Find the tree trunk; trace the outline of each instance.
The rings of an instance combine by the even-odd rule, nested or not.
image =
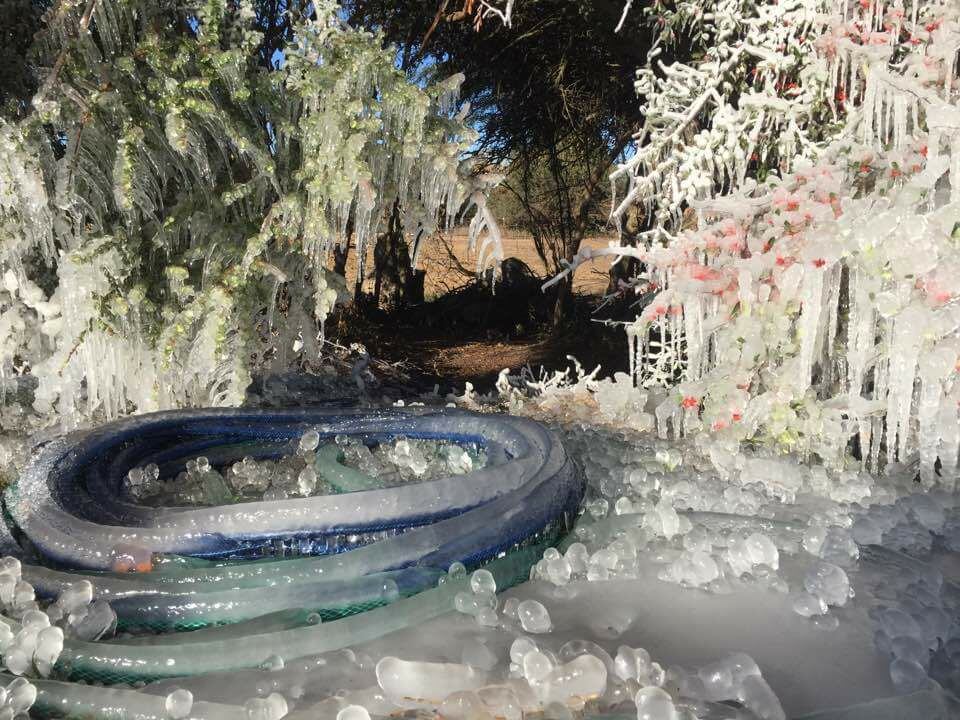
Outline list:
[[[420,304],[424,302],[425,298],[425,271],[411,268],[405,291],[405,302],[409,304]]]
[[[345,278],[346,276],[346,267],[348,259],[350,247],[349,239],[342,245],[334,246],[334,272]]]
[[[377,306],[391,306],[395,308],[401,307],[410,300],[422,295],[422,281],[418,284],[418,280],[412,270],[409,252],[403,233],[399,204],[395,201],[391,214],[387,230],[377,240],[374,252],[375,276],[375,286],[374,295]]]
[[[651,229],[649,220],[638,206],[627,213],[623,226],[620,239],[621,244],[628,246],[638,246],[640,241],[640,234],[645,231]],[[620,289],[620,281],[628,281],[637,275],[642,270],[642,264],[634,258],[625,258],[610,267],[608,274],[609,280],[607,290],[608,294],[617,293]]]
[[[555,298],[552,324],[554,328],[558,327],[568,320],[572,314],[574,306],[574,297],[573,288],[574,282],[573,273],[569,273],[556,285],[557,293]],[[567,263],[572,263],[581,246],[586,233],[585,223],[582,218],[571,229],[565,240],[563,250],[563,256]]]
[[[573,310],[573,279],[571,275],[568,275],[555,285],[556,293],[551,323],[553,328],[561,327],[569,318]]]

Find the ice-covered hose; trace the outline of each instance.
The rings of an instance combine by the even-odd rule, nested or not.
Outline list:
[[[568,528],[583,496],[583,481],[553,433],[529,419],[451,411],[218,410],[168,412],[131,418],[52,441],[39,448],[20,480],[6,491],[4,506],[22,545],[43,558],[43,564],[24,562],[23,578],[48,598],[81,579],[91,580],[97,597],[110,601],[124,626],[162,631],[203,628],[199,631],[95,643],[67,639],[54,671],[58,678],[112,684],[259,667],[274,655],[289,660],[361,643],[448,611],[462,581],[436,584],[451,563],[489,567],[502,588],[526,578],[543,547]],[[401,436],[476,444],[489,450],[490,463],[468,474],[388,488],[376,487],[358,474],[343,473],[334,495],[199,508],[149,508],[130,501],[121,488],[129,469],[156,462],[165,474],[176,474],[187,460],[202,453],[221,466],[249,454],[262,458],[282,455],[310,427],[329,440],[342,434],[371,443]],[[71,685],[50,684],[40,697],[102,716],[119,701],[86,686],[71,698]],[[317,462],[337,462],[322,453]]]

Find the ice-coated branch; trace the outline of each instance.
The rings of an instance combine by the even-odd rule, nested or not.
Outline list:
[[[625,2],[621,14],[621,16],[616,27],[614,31],[615,33],[619,33],[623,27],[624,24],[631,9],[633,4],[633,0],[625,0]]]
[[[481,19],[485,19],[492,16],[497,18],[507,27],[511,27],[512,23],[512,16],[515,0],[480,0],[480,9],[478,14]]]
[[[642,262],[648,258],[648,252],[639,248],[611,243],[607,248],[600,248],[581,247],[570,262],[562,261],[565,266],[563,270],[542,285],[544,291],[556,284],[569,275],[573,274],[582,264],[598,260],[602,257],[611,256],[615,257],[611,264],[615,264],[624,258],[628,257],[636,259]]]

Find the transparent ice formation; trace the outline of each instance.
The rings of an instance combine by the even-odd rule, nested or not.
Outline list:
[[[184,468],[174,477],[162,478],[156,464],[132,468],[127,475],[124,488],[133,501],[152,507],[181,506],[217,506],[241,502],[269,501],[395,486],[411,482],[428,481],[481,469],[486,463],[485,449],[439,440],[398,437],[376,443],[372,448],[362,441],[345,435],[324,439],[322,446],[320,435],[316,430],[309,430],[300,437],[293,452],[257,459],[250,455],[230,464],[215,469],[206,456],[201,455],[186,461]]]
[[[685,666],[670,664],[639,645],[618,640],[632,630],[629,599],[598,608],[582,605],[576,617],[591,628],[589,638],[569,632],[569,605],[585,587],[605,588],[613,601],[620,583],[635,581],[713,597],[764,592],[814,634],[846,622],[860,623],[873,644],[858,651],[879,654],[889,669],[889,693],[926,693],[936,703],[932,680],[949,689],[957,662],[955,618],[958,598],[942,575],[901,553],[905,538],[924,532],[933,539],[909,547],[921,555],[954,540],[958,505],[947,493],[918,496],[908,472],[879,480],[870,490],[871,502],[843,500],[860,476],[800,466],[791,458],[758,455],[745,472],[723,475],[695,445],[576,425],[562,431],[562,439],[583,469],[589,494],[572,533],[558,543],[472,570],[457,559],[424,576],[422,568],[371,574],[369,589],[340,559],[364,561],[364,547],[324,558],[306,557],[234,564],[151,556],[152,572],[82,577],[12,560],[0,561],[0,593],[9,634],[4,660],[8,671],[23,671],[46,695],[103,708],[122,706],[169,717],[188,712],[190,717],[308,718],[328,715],[357,720],[422,709],[455,717],[520,717],[530,712],[565,718],[629,705],[639,718],[722,718],[730,703],[740,704],[744,718],[786,718],[780,690],[749,655],[732,653]],[[203,664],[208,672],[196,678],[177,677],[140,690],[58,684],[43,677],[48,666],[56,678],[66,659],[103,677],[131,659],[149,663],[175,662],[178,672],[192,673]],[[297,586],[309,594],[353,591],[392,596],[387,606],[342,619],[297,610]],[[67,618],[97,618],[96,603],[117,611],[96,624],[105,633],[96,644],[97,664],[81,658],[81,646]],[[229,623],[192,631],[142,635],[161,613],[180,613],[188,607],[193,617]],[[417,638],[419,624],[453,611],[443,632],[467,633],[454,654],[432,655],[410,647],[449,648],[447,636]],[[249,617],[197,605],[197,601],[233,597],[236,609],[249,602]],[[321,440],[292,431],[298,459],[323,447]],[[291,571],[292,584],[259,587],[277,568]],[[506,454],[492,451],[486,469],[495,470],[516,453],[506,441]],[[529,575],[536,593],[503,591]],[[362,644],[378,638],[368,651],[335,651],[336,646]],[[391,643],[383,634],[405,628],[414,634]],[[785,477],[789,475],[794,502],[784,502]],[[400,590],[412,582],[420,592],[407,599]],[[419,484],[402,483],[385,489],[400,493]],[[862,544],[864,529],[881,544]],[[488,451],[496,434],[484,424]],[[462,537],[459,517],[450,537]],[[765,482],[759,466],[774,479]],[[319,651],[329,659],[310,660]]]
[[[294,691],[263,693],[217,705],[182,685],[155,697],[128,690],[62,684],[61,678],[140,681],[246,667],[281,677],[304,666],[300,658],[379,636],[447,612],[464,595],[473,601],[479,627],[497,627],[498,590],[525,578],[535,549],[558,534],[579,506],[584,484],[553,435],[533,421],[449,411],[198,411],[137,418],[47,445],[34,460],[34,486],[26,475],[7,497],[38,550],[80,565],[105,563],[114,573],[86,575],[6,558],[0,564],[4,664],[9,672],[33,676],[45,707],[65,701],[96,715],[121,706],[125,711],[167,717],[246,717],[269,720],[287,716],[299,695]],[[155,509],[110,495],[109,488],[163,482],[161,467],[178,453],[186,473],[206,480],[215,464],[244,453],[253,445],[274,453],[293,442],[292,464],[315,463],[324,436],[340,451],[363,444],[350,436],[379,439],[384,475],[413,474],[396,482],[368,474],[366,487],[331,487],[331,493],[272,504],[256,501],[197,509],[161,505]],[[298,557],[284,558],[284,548],[268,562],[255,560],[284,540],[280,526],[295,534],[305,521],[318,539],[330,528],[354,547],[300,542]],[[174,556],[141,542],[147,536],[192,545],[192,555]],[[380,522],[393,514],[394,532],[363,530],[364,513]],[[553,688],[579,676],[581,661],[559,671]],[[87,482],[78,485],[65,463],[79,463]],[[468,574],[460,559],[487,565]],[[370,536],[353,540],[347,521]],[[258,460],[251,461],[243,474],[257,478]],[[174,541],[174,528],[199,530]],[[514,533],[514,545],[503,548],[504,532]],[[105,450],[115,438],[122,444],[114,455]],[[137,453],[160,462],[136,462]],[[370,698],[353,704],[366,712]],[[119,469],[122,463],[134,464],[134,473]],[[102,524],[123,519],[125,526]]]

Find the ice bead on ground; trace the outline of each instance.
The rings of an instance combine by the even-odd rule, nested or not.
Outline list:
[[[850,583],[846,573],[843,569],[833,564],[821,561],[814,564],[807,573],[804,579],[804,586],[808,593],[822,599],[827,605],[842,606],[849,600],[851,593]]]
[[[552,628],[552,623],[548,612],[545,606],[537,600],[524,600],[517,606],[517,613],[522,627],[525,631],[533,633],[548,633]]]
[[[288,712],[288,705],[285,698],[280,693],[272,693],[264,698],[252,698],[244,703],[244,708],[247,720],[281,720]]]
[[[567,703],[575,697],[583,701],[602,695],[606,687],[607,675],[606,667],[600,659],[588,654],[577,656],[569,662],[552,668],[546,674],[531,682],[538,696],[544,704],[555,702]]]
[[[646,687],[640,689],[635,696],[635,703],[637,707],[637,720],[679,720],[676,707],[670,694],[658,687]]]
[[[464,690],[475,690],[486,684],[486,674],[473,667],[460,664],[407,661],[387,655],[378,662],[375,669],[377,681],[386,696],[395,702],[402,704],[408,699],[429,700],[438,704],[452,693]]]
[[[827,610],[827,605],[823,598],[810,593],[800,593],[792,599],[792,609],[798,614],[804,617],[812,617],[824,614]]]
[[[357,705],[347,705],[338,712],[336,716],[336,720],[370,720],[370,715],[365,707]]]
[[[176,689],[167,695],[164,702],[164,706],[167,716],[173,720],[180,720],[189,716],[192,709],[194,699],[192,694],[189,690],[183,689]]]

